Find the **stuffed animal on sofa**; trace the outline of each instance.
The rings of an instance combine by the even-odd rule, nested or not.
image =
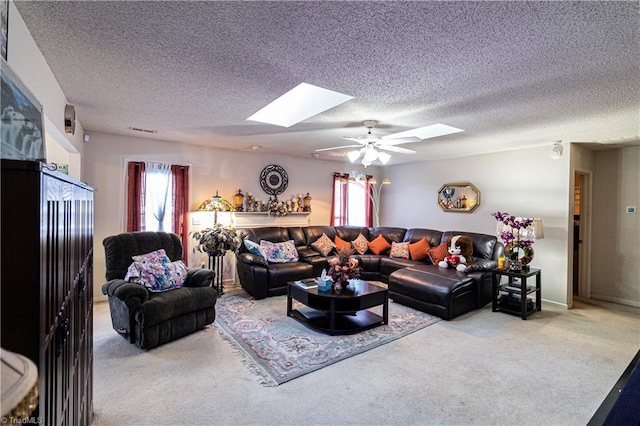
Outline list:
[[[448,251],[449,255],[442,261],[438,263],[438,266],[442,268],[447,268],[450,266],[454,268],[458,271],[463,272],[466,268],[468,263],[471,259],[473,249],[473,245],[472,241],[468,236],[456,235],[451,239]]]

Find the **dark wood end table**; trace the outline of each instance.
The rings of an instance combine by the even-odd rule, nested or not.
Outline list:
[[[514,271],[507,269],[492,269],[492,312],[498,311],[520,315],[524,321],[533,311],[541,311],[541,269],[529,268],[526,270],[518,271]],[[532,307],[527,305],[527,296],[532,293],[535,293],[535,301]],[[519,308],[505,302],[508,298],[512,298],[519,301]],[[534,276],[536,280],[535,286],[527,286],[527,279]],[[508,277],[508,281],[505,285],[500,283],[502,276]],[[501,296],[507,299],[502,299],[503,303],[498,303]]]
[[[345,289],[338,293],[334,291],[319,291],[317,287],[305,288],[296,282],[289,282],[287,296],[287,316],[292,317],[317,330],[328,333],[331,335],[355,333],[382,324],[388,324],[388,308],[389,294],[386,288],[361,280],[355,280]],[[384,308],[382,316],[367,310],[380,305]],[[293,299],[306,306],[296,309],[292,308]]]

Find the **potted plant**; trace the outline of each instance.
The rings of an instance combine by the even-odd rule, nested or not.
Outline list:
[[[220,224],[216,224],[211,228],[206,228],[199,231],[191,231],[190,236],[195,239],[199,244],[194,248],[202,253],[206,253],[210,255],[224,255],[228,251],[237,252],[241,244],[241,240],[233,227],[225,227]]]

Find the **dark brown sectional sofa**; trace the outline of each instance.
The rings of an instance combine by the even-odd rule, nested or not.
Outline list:
[[[410,229],[391,227],[379,227],[375,228],[359,227],[310,226],[306,227],[265,227],[242,230],[244,237],[257,243],[263,240],[274,242],[294,241],[300,261],[292,263],[269,263],[263,258],[247,251],[243,244],[237,255],[237,269],[242,287],[256,299],[285,294],[287,290],[287,282],[319,276],[324,268],[328,269],[328,258],[315,251],[310,245],[325,233],[333,242],[335,235],[346,241],[352,241],[361,233],[370,241],[381,235],[389,242],[417,242],[425,236],[431,247],[435,247],[457,235],[467,235],[473,242],[473,255],[470,264],[463,273],[452,269],[444,269],[432,264],[428,258],[423,261],[390,257],[388,252],[377,255],[368,252],[362,255],[354,254],[363,270],[362,279],[383,281],[388,284],[390,297],[395,301],[448,320],[485,305],[491,301],[491,269],[496,267],[498,258],[504,253],[503,245],[492,235],[458,231],[442,231],[417,228]]]

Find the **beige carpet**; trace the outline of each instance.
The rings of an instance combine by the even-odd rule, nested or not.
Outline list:
[[[95,305],[94,370],[94,425],[101,425],[263,425],[309,424],[326,425],[362,424],[403,425],[411,424],[548,425],[585,425],[640,347],[640,309],[599,302],[577,301],[575,309],[568,311],[544,305],[543,310],[524,321],[517,317],[491,311],[489,306],[451,321],[443,321],[390,343],[272,388],[262,387],[213,326],[150,351],[141,351],[111,330],[107,303]]]

